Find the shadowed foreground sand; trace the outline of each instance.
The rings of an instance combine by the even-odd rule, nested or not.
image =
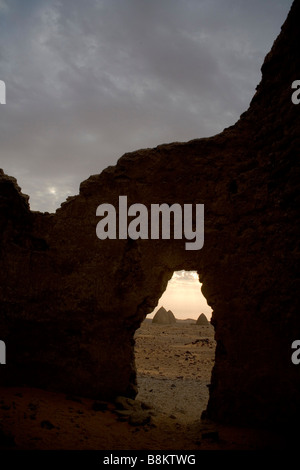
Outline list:
[[[176,325],[166,326],[154,324],[146,320],[136,334],[136,363],[138,374],[139,393],[137,398],[152,405],[156,411],[166,414],[174,419],[175,423],[187,424],[199,419],[207,404],[209,393],[208,386],[210,382],[211,372],[214,361],[215,347],[213,326],[198,326],[188,321],[177,321]]]
[[[108,403],[61,394],[26,388],[0,388],[0,449],[37,449],[128,450],[176,450],[269,449],[286,448],[288,444],[280,435],[283,430],[269,431],[228,427],[202,421],[200,417],[208,401],[208,386],[214,359],[214,332],[212,326],[198,326],[182,322],[170,327],[150,324],[147,320],[136,333],[136,360],[139,390],[136,403],[120,399],[117,403]]]

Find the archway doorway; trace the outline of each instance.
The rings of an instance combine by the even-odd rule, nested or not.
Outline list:
[[[210,322],[212,311],[201,292],[201,285],[196,271],[176,271],[173,275],[155,310],[149,314],[137,331],[135,337],[136,342],[135,351],[138,391],[137,398],[153,407],[156,412],[174,420],[178,425],[191,423],[199,420],[208,403],[211,372],[214,364],[215,350],[214,329]],[[173,313],[176,321],[170,324],[155,322],[157,317],[162,310]],[[207,320],[207,324],[197,325],[197,320],[202,313]]]

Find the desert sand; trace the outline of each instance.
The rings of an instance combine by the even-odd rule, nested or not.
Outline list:
[[[279,433],[261,430],[245,429],[217,425],[200,418],[207,405],[211,372],[214,361],[215,346],[213,326],[196,326],[194,322],[180,321],[170,326],[153,324],[147,319],[136,332],[136,356],[137,378],[139,391],[135,401],[120,399],[113,403],[102,402],[84,398],[30,388],[0,388],[0,448],[14,450],[20,449],[65,450],[216,450],[228,449],[241,450],[277,448],[285,446]]]
[[[196,326],[194,320],[179,321],[174,325],[163,325],[153,324],[147,319],[136,333],[136,362],[139,391],[137,398],[146,403],[150,403],[157,412],[166,414],[180,424],[187,424],[199,419],[207,404],[209,393],[208,386],[210,382],[211,372],[214,361],[215,347],[213,326]]]

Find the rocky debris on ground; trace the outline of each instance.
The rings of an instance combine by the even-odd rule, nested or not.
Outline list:
[[[152,408],[147,404],[138,400],[134,400],[127,397],[120,396],[115,399],[115,404],[116,408],[114,411],[118,416],[120,420],[127,420],[128,418],[128,423],[134,426],[143,426],[147,424],[154,425],[152,417],[156,414],[152,410]]]

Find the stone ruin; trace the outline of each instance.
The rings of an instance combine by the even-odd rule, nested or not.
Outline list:
[[[196,325],[200,325],[203,326],[208,325],[210,324],[207,318],[204,313],[201,313],[197,319],[196,324]]]
[[[291,83],[299,78],[300,3],[296,0],[282,29],[262,67],[262,79],[248,109],[235,124],[214,137],[197,139],[184,143],[175,142],[126,154],[114,165],[81,183],[79,195],[68,198],[54,214],[32,212],[15,179],[0,172],[0,233],[1,239],[0,302],[1,310],[0,325],[1,339],[6,345],[6,365],[1,367],[0,384],[6,386],[29,386],[90,397],[110,399],[118,395],[134,397],[137,391],[134,355],[134,333],[146,316],[154,310],[174,271],[193,270],[198,272],[203,293],[213,310],[212,323],[215,329],[216,353],[206,415],[217,422],[267,426],[276,423],[298,423],[300,416],[300,369],[291,360],[291,343],[300,336],[298,257],[299,253],[299,122],[300,108],[291,102]],[[200,251],[185,251],[184,240],[99,240],[96,236],[96,209],[99,204],[110,203],[117,207],[119,195],[127,195],[130,204],[199,203],[205,206],[205,242]]]
[[[170,310],[167,311],[163,306],[155,313],[155,314],[152,320],[152,323],[162,324],[165,325],[170,325],[176,323],[176,319],[172,311]]]

